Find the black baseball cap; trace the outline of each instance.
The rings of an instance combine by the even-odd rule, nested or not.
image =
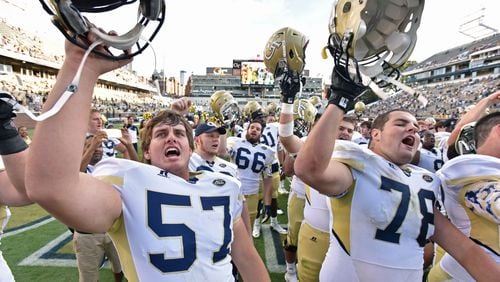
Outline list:
[[[198,136],[204,133],[208,133],[217,131],[221,134],[226,134],[226,130],[224,127],[220,127],[215,124],[211,122],[207,122],[209,123],[203,123],[198,125],[195,130],[195,136]]]

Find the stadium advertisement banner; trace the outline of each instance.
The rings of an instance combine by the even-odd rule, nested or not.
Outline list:
[[[228,67],[207,67],[206,70],[206,74],[209,75],[232,75],[233,73],[233,69]]]
[[[272,87],[274,84],[274,78],[272,74],[266,70],[265,63],[261,60],[233,60],[233,75],[240,74],[241,82],[242,86],[251,86]]]

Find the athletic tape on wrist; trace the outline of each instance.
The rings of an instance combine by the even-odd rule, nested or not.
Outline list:
[[[283,137],[288,137],[293,135],[293,131],[294,125],[293,121],[291,121],[289,122],[284,124],[280,123],[279,126],[279,135]]]
[[[283,103],[281,105],[281,112],[285,114],[293,114],[293,104]]]

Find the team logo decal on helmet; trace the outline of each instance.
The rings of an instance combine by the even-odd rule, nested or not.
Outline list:
[[[289,27],[284,27],[275,32],[269,39],[264,50],[264,62],[269,71],[277,78],[283,74],[287,73],[288,75],[299,76],[304,69],[305,63],[305,50],[309,41],[306,36],[296,30]]]

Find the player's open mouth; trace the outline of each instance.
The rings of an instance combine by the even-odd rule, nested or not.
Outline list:
[[[175,156],[179,156],[180,154],[180,150],[176,148],[168,148],[165,153],[165,156],[168,157]]]
[[[415,137],[413,136],[409,136],[405,137],[402,141],[402,143],[408,146],[413,147],[415,143]]]

